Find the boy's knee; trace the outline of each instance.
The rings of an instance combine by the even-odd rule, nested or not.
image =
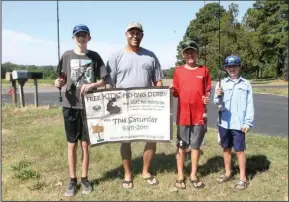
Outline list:
[[[189,148],[178,148],[178,153],[176,154],[183,154],[187,153]]]
[[[89,144],[88,142],[84,141],[81,142],[82,149],[87,150],[88,150]]]
[[[68,142],[68,148],[69,150],[73,150],[77,148],[77,143],[72,143]]]
[[[224,150],[222,151],[227,152],[231,152],[232,151],[232,147],[227,147],[222,149]]]
[[[88,152],[88,148],[89,144],[88,142],[82,141],[81,144],[81,148],[82,152],[87,153]]]

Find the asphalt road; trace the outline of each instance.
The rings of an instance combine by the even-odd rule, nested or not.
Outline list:
[[[255,116],[255,126],[252,131],[257,133],[266,135],[277,136],[288,137],[288,97],[281,96],[277,96],[265,94],[254,94]],[[39,105],[59,105],[58,100],[59,93],[55,89],[46,90],[46,92],[40,91],[39,96]],[[217,107],[212,103],[208,105],[208,127],[216,127],[217,115]],[[34,104],[34,98],[33,89],[25,90],[24,89],[25,97],[25,104]],[[2,103],[12,103],[12,97],[5,92],[2,91]],[[176,115],[177,103],[177,99],[174,99],[173,108]],[[19,94],[17,97],[19,103]],[[175,115],[174,116],[174,122],[175,120]]]

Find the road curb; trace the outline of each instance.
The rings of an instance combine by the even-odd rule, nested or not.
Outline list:
[[[253,94],[259,94],[270,95],[282,97],[287,97],[289,96],[283,95],[279,95],[275,94],[265,93],[253,92]]]

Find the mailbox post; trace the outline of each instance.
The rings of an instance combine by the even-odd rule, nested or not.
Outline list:
[[[34,81],[35,90],[34,97],[34,102],[36,107],[38,107],[38,79],[43,79],[43,73],[41,72],[29,72],[29,78],[33,79]]]
[[[28,70],[13,70],[12,73],[12,78],[13,80],[17,80],[18,82],[19,87],[20,91],[20,102],[22,107],[26,106],[25,105],[24,95],[23,88],[24,85],[28,79]]]
[[[38,107],[38,84],[37,79],[34,79],[34,84],[35,88],[34,99],[35,106]]]
[[[12,84],[12,90],[13,88],[12,96],[13,104],[16,105],[17,105],[17,91],[16,82],[17,81],[13,80],[12,76],[12,72],[6,72],[6,75],[5,76],[7,81],[10,81]]]

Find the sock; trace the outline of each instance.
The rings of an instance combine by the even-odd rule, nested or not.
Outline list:
[[[71,182],[77,183],[77,178],[71,178],[71,180],[70,178]]]
[[[87,176],[85,177],[81,177],[81,181],[84,181],[88,179]]]

